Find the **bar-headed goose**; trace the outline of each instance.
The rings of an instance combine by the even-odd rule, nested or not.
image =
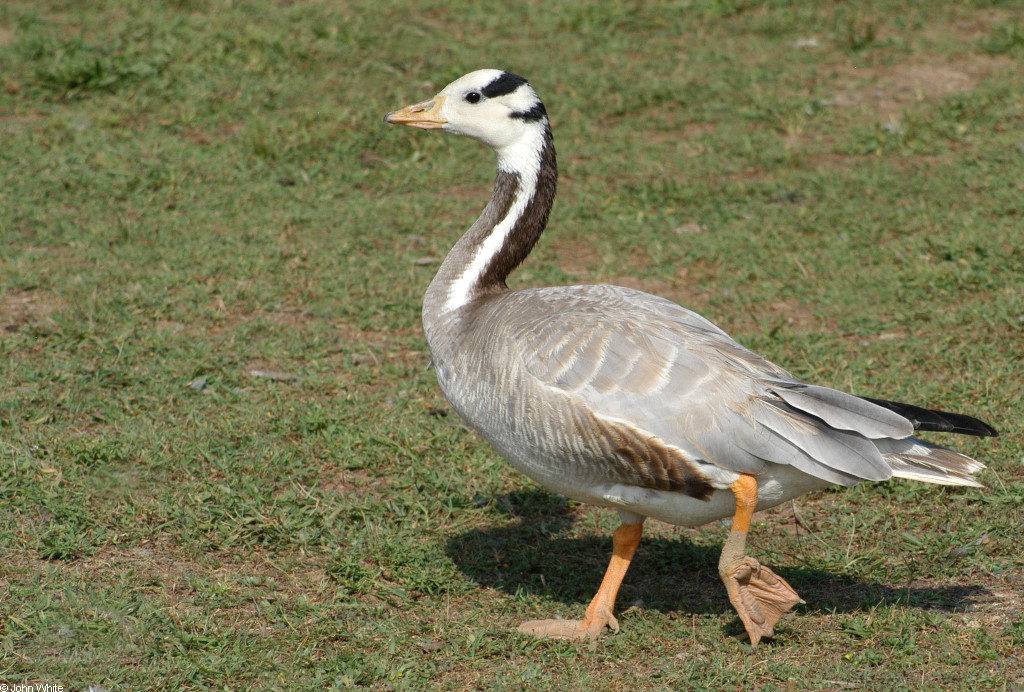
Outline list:
[[[638,545],[645,517],[689,527],[732,516],[732,529],[720,556],[719,573],[754,646],[800,598],[785,581],[744,553],[751,515],[813,489],[900,477],[941,484],[977,486],[972,475],[985,467],[967,456],[912,437],[915,430],[995,436],[993,428],[974,418],[857,396],[803,382],[735,341],[708,320],[661,297],[607,284],[509,290],[504,280],[527,256],[544,230],[555,193],[558,168],[546,109],[525,78],[499,70],[479,70],[459,78],[431,99],[388,114],[387,122],[467,136],[489,145],[497,154],[497,176],[491,200],[479,218],[448,254],[424,296],[423,322],[439,384],[454,409],[514,466],[546,488],[586,503],[618,509],[622,524],[613,536],[613,555],[603,582],[581,621],[549,620],[524,623],[519,630],[542,637],[595,639],[605,627],[618,628],[613,612],[617,591]]]

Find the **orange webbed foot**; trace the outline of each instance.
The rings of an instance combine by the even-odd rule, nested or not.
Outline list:
[[[724,571],[722,578],[728,591],[729,597],[741,620],[750,638],[752,647],[756,648],[762,638],[773,636],[775,625],[784,614],[788,612],[797,604],[804,602],[787,582],[767,567],[761,565],[753,558],[743,556]]]
[[[739,479],[730,486],[736,497],[736,510],[731,531],[722,551],[719,563],[719,573],[727,589],[730,600],[743,623],[754,649],[762,638],[773,636],[775,623],[796,604],[803,602],[789,584],[771,570],[745,554],[745,544],[752,516],[757,506],[758,481],[750,474],[740,474]]]
[[[598,592],[588,606],[583,620],[539,620],[526,622],[519,626],[518,631],[522,633],[545,639],[556,639],[589,640],[592,648],[596,647],[596,641],[607,627],[618,633],[619,625],[613,614],[616,597],[624,576],[639,544],[642,533],[642,523],[622,524],[613,536],[613,554]]]
[[[525,634],[544,639],[583,640],[587,640],[594,645],[606,627],[617,633],[620,629],[617,620],[608,610],[593,615],[582,620],[571,620],[553,619],[528,621],[519,626],[518,631]]]

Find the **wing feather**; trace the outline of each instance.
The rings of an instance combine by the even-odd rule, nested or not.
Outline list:
[[[816,466],[809,466],[798,456],[789,462],[811,475],[819,475],[816,467],[820,466],[861,479],[877,481],[886,480],[892,476],[892,472],[883,459],[876,446],[869,440],[858,434],[829,428],[826,424],[805,416],[783,404],[763,400],[757,408],[757,420],[776,434],[800,449],[816,462]]]
[[[854,431],[871,439],[908,437],[913,434],[914,428],[911,422],[899,414],[858,397],[838,390],[809,384],[777,383],[770,391],[793,407],[819,418],[829,426],[841,430]]]
[[[679,480],[693,477],[694,469],[717,467],[727,473],[757,473],[766,463],[787,464],[828,482],[849,486],[863,480],[884,480],[896,475],[950,483],[971,484],[970,473],[977,469],[933,450],[923,454],[913,438],[914,424],[898,409],[825,387],[804,384],[782,369],[740,345],[708,320],[667,300],[630,289],[608,286],[576,286],[512,292],[498,321],[507,325],[507,337],[516,342],[512,351],[538,386],[562,392],[585,419],[579,426],[625,425],[631,440],[647,440],[650,447],[661,450],[644,458],[643,445],[631,443],[622,447],[633,475],[642,487],[664,487],[668,482],[697,488],[700,483]],[[516,307],[518,298],[529,301],[529,309]],[[909,447],[890,446],[907,438]],[[938,481],[944,473],[952,474],[954,480]]]

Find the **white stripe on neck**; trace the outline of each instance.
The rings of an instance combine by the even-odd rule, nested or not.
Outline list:
[[[539,176],[545,131],[544,127],[530,128],[530,136],[523,138],[513,145],[496,151],[499,170],[518,176],[518,185],[514,193],[514,198],[507,213],[491,231],[477,249],[472,259],[461,274],[451,284],[447,301],[444,306],[444,311],[453,311],[467,304],[471,299],[473,290],[482,278],[493,258],[503,249],[510,234],[535,194]]]

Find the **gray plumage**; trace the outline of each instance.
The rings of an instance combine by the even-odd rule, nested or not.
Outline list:
[[[611,286],[572,286],[510,291],[504,280],[527,256],[544,229],[555,193],[557,165],[545,108],[524,78],[497,70],[479,70],[454,81],[433,98],[389,114],[385,121],[473,137],[494,149],[499,167],[493,195],[481,216],[449,252],[424,298],[423,323],[440,387],[457,412],[517,468],[547,488],[588,503],[617,508],[623,525],[613,535],[613,554],[601,585],[581,620],[536,620],[523,623],[518,631],[542,637],[595,639],[607,627],[619,629],[613,611],[618,589],[640,541],[646,516],[681,525],[697,525],[732,515],[733,523],[719,559],[718,572],[753,646],[772,633],[778,620],[801,600],[789,583],[744,552],[753,513],[827,484],[849,485],[899,476],[943,484],[978,485],[971,475],[984,467],[965,455],[913,438],[916,429],[988,435],[996,432],[976,419],[883,400],[869,400],[797,380],[786,371],[743,347],[706,319],[667,300],[631,289]]]
[[[765,508],[813,488],[903,477],[955,485],[978,485],[971,475],[985,467],[966,456],[913,438],[914,423],[897,408],[798,380],[783,369],[743,347],[708,320],[665,299],[631,289],[612,286],[570,286],[508,291],[504,279],[529,253],[543,229],[554,197],[556,168],[553,144],[544,109],[525,80],[486,70],[457,80],[431,101],[409,108],[418,113],[429,109],[446,117],[443,127],[488,142],[498,152],[499,170],[493,196],[480,218],[452,249],[428,290],[423,307],[424,326],[441,389],[456,410],[512,464],[545,486],[580,500],[686,525],[731,515],[734,508],[728,488],[743,472],[758,478],[760,506]]]

